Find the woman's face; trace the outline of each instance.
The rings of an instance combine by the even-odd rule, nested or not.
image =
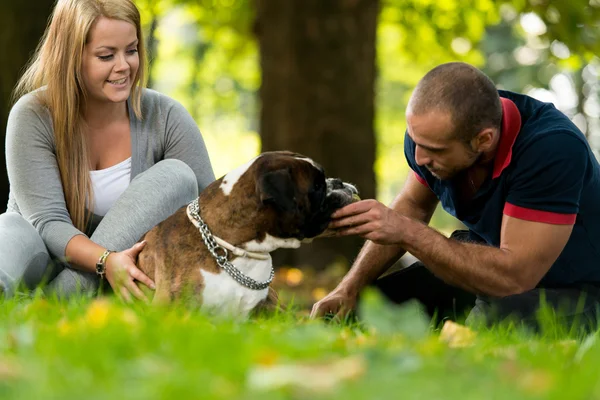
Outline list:
[[[89,37],[84,49],[82,64],[82,77],[89,100],[99,102],[109,102],[116,103],[125,102],[130,94],[133,82],[139,69],[138,40],[135,26],[128,22],[100,17],[94,24],[89,33]]]

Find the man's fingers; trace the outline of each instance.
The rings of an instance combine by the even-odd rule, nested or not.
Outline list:
[[[336,229],[342,227],[355,226],[364,224],[370,221],[370,217],[365,214],[362,214],[333,220],[329,225],[329,228]]]
[[[310,316],[311,319],[318,318],[324,316],[326,313],[325,309],[326,307],[324,303],[316,303],[313,307]]]
[[[344,321],[347,317],[351,310],[345,307],[340,307],[340,308],[336,314],[335,313],[335,317],[339,319],[340,321]]]
[[[134,279],[139,281],[147,286],[152,289],[155,289],[155,283],[145,274],[140,270],[137,268],[132,268],[130,274]]]
[[[333,231],[335,232],[334,236],[344,236],[357,235],[364,236],[369,234],[375,229],[371,223],[361,225],[357,226],[352,226],[343,228],[339,228]]]
[[[313,319],[319,316],[319,304],[317,303],[313,305],[309,318],[312,319]]]
[[[314,319],[320,317],[320,311],[319,307],[315,304],[312,309],[309,317],[310,319]]]
[[[340,218],[354,215],[363,213],[374,207],[377,202],[376,200],[363,200],[356,202],[346,206],[338,210],[332,214],[332,218]]]
[[[333,313],[335,314],[340,307],[340,303],[335,303],[331,301],[326,302],[318,303],[314,305],[310,316],[311,319],[318,318],[322,317],[329,313]]]

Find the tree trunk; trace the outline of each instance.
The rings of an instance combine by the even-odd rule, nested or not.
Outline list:
[[[375,158],[374,111],[376,27],[380,0],[255,0],[257,13],[255,28],[259,43],[262,74],[260,130],[263,151],[290,150],[309,156],[322,165],[328,175],[357,184],[362,198],[373,198],[375,194],[374,162]],[[356,255],[363,242],[360,238],[320,239],[297,250],[281,250],[274,254],[275,265],[313,266],[320,269],[334,262],[342,261],[349,264]]]
[[[33,2],[20,0],[1,0],[0,5],[0,54],[2,54],[2,64],[0,71],[0,150],[2,160],[0,167],[0,214],[6,210],[8,195],[8,180],[6,172],[5,155],[5,136],[7,120],[11,105],[11,94],[26,64],[36,47],[43,33],[55,0],[37,0]]]

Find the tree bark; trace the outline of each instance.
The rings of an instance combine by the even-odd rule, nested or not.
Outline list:
[[[0,213],[4,212],[6,208],[9,190],[5,159],[5,135],[8,115],[11,107],[11,94],[27,62],[33,53],[44,31],[55,0],[37,0],[33,2],[20,0],[1,0],[0,5],[0,54],[2,54],[2,66],[0,70],[0,152],[2,159],[0,167]]]
[[[375,155],[374,112],[376,27],[380,0],[255,0],[257,12],[255,30],[259,43],[262,75],[260,129],[263,151],[290,150],[309,156],[322,165],[328,175],[357,184],[362,198],[374,198],[376,189],[374,169]],[[339,260],[349,264],[356,255],[363,242],[360,238],[320,239],[297,250],[275,252],[274,259],[276,265],[310,265],[319,269]]]

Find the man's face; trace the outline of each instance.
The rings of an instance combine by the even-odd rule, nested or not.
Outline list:
[[[89,40],[84,49],[82,69],[83,80],[87,91],[94,101],[119,103],[126,101],[130,94],[134,80],[139,68],[139,56],[137,50],[138,39],[135,26],[127,22],[100,17],[90,31]]]
[[[412,140],[416,143],[415,154],[416,163],[420,166],[425,166],[436,178],[444,180],[453,178],[460,172],[467,169],[476,163],[482,153],[473,148],[471,144],[467,144],[455,137],[453,124],[449,113],[441,111],[432,111],[428,113],[417,115],[407,112],[407,119],[408,133]]]

